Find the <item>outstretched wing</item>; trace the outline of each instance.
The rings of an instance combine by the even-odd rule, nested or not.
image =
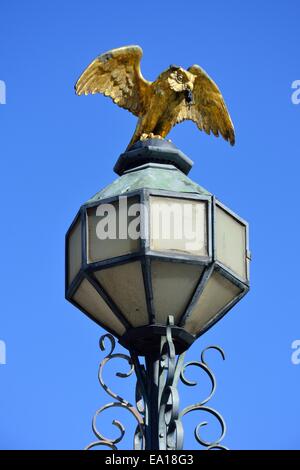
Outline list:
[[[142,115],[146,111],[151,91],[151,82],[146,81],[143,77],[140,70],[140,62],[142,55],[142,49],[137,46],[129,46],[111,50],[97,57],[85,70],[75,85],[76,95],[101,93],[112,98],[115,103],[124,108],[130,111],[137,116]]]
[[[215,136],[221,135],[234,146],[235,140],[235,134],[233,124],[220,91],[216,84],[199,65],[194,65],[187,70],[195,76],[193,91],[193,103],[189,105],[183,101],[179,108],[175,124],[187,119],[194,121],[200,130],[204,130],[209,135],[212,131]]]

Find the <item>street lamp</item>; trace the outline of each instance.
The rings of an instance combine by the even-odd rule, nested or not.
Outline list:
[[[66,298],[73,304],[110,333],[112,350],[106,359],[113,357],[114,337],[130,352],[130,356],[125,356],[137,375],[137,408],[131,410],[137,419],[138,427],[135,436],[135,447],[150,449],[181,449],[183,444],[183,432],[177,392],[177,383],[180,376],[187,385],[192,385],[184,376],[183,354],[195,340],[222,318],[249,291],[249,271],[248,224],[187,176],[193,163],[169,141],[157,139],[148,139],[138,142],[120,156],[114,168],[119,178],[82,205],[66,235]],[[92,445],[107,445],[114,449],[117,441],[104,438],[93,425],[99,440]],[[212,380],[212,394],[216,385],[203,356],[200,367],[207,372]],[[205,447],[219,447],[220,439]],[[122,436],[124,431],[122,425],[116,421]],[[221,417],[213,412],[223,427]],[[104,349],[104,339],[100,345]],[[141,399],[145,405],[141,409]],[[100,366],[100,384],[102,379]]]

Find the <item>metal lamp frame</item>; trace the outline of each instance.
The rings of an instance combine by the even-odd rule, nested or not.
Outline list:
[[[216,206],[220,207],[227,212],[246,228],[245,249],[248,259],[250,259],[248,240],[248,223],[238,216],[212,196],[198,194],[146,189],[141,189],[83,205],[80,209],[72,223],[66,235],[66,286],[65,293],[66,299],[101,326],[117,337],[121,344],[130,349],[135,342],[135,331],[140,336],[142,328],[146,335],[145,327],[135,328],[127,320],[114,301],[96,279],[93,273],[99,270],[135,261],[141,261],[149,323],[153,330],[148,331],[148,336],[156,331],[158,340],[165,326],[156,323],[151,280],[151,260],[157,260],[166,261],[174,263],[194,264],[203,266],[204,270],[198,283],[176,327],[172,326],[176,352],[182,352],[190,346],[194,340],[201,336],[225,315],[249,290],[249,274],[247,262],[247,278],[243,279],[216,259],[216,239],[215,235],[216,215]],[[173,253],[150,250],[150,220],[141,213],[141,228],[140,247],[138,251],[108,259],[91,263],[88,261],[87,232],[88,219],[87,214],[88,209],[104,204],[117,202],[120,197],[133,198],[138,198],[142,207],[149,205],[151,196],[157,196],[184,200],[203,201],[207,204],[206,216],[208,256],[196,256],[188,254]],[[241,290],[240,295],[219,311],[197,335],[192,335],[184,330],[184,326],[193,309],[195,304],[201,295],[211,275],[215,269],[234,284]],[[125,328],[126,332],[122,337],[95,318],[74,300],[73,296],[83,279],[87,279],[101,296]],[[80,270],[68,286],[68,269],[69,265],[68,254],[68,242],[70,233],[79,219],[81,223],[81,249],[82,257]],[[149,343],[145,342],[136,353],[143,355],[143,350]],[[132,342],[127,343],[130,337]],[[147,215],[150,217],[150,210]]]

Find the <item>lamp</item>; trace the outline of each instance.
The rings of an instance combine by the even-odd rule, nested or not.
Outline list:
[[[187,177],[193,163],[170,142],[156,138],[138,142],[119,158],[114,168],[119,178],[82,205],[66,235],[66,298],[73,304],[110,333],[138,360],[138,356],[145,356],[148,363],[148,369],[153,371],[163,352],[162,337],[165,345],[168,329],[175,354],[181,354],[200,336],[225,315],[249,291],[249,271],[248,224],[224,205],[210,193]],[[152,416],[152,437],[148,439],[148,448],[168,448],[167,444],[158,444],[159,431],[153,441],[153,420]],[[157,392],[156,407],[160,398]]]
[[[157,346],[161,330],[167,323],[168,315],[174,315],[173,333],[176,350],[181,351],[185,349],[233,307],[248,291],[249,275],[248,224],[226,207],[211,194],[190,180],[186,174],[191,164],[185,156],[169,142],[154,140],[137,143],[127,154],[121,156],[115,170],[121,173],[120,178],[96,195],[81,207],[66,236],[66,297],[95,321],[116,336],[125,347],[135,347],[141,355]]]

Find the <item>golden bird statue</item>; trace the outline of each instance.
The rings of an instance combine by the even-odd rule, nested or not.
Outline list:
[[[131,147],[135,142],[149,138],[165,138],[173,126],[185,120],[192,120],[200,130],[204,130],[208,134],[213,133],[217,138],[220,134],[233,146],[235,142],[235,136],[233,124],[220,91],[217,85],[199,65],[193,65],[186,70],[181,67],[172,65],[166,70],[162,72],[154,82],[147,81],[141,74],[140,63],[143,51],[139,46],[127,46],[111,50],[97,57],[85,70],[75,84],[76,95],[100,93],[110,97],[119,106],[128,110],[138,117],[138,122],[133,136],[127,148]]]

